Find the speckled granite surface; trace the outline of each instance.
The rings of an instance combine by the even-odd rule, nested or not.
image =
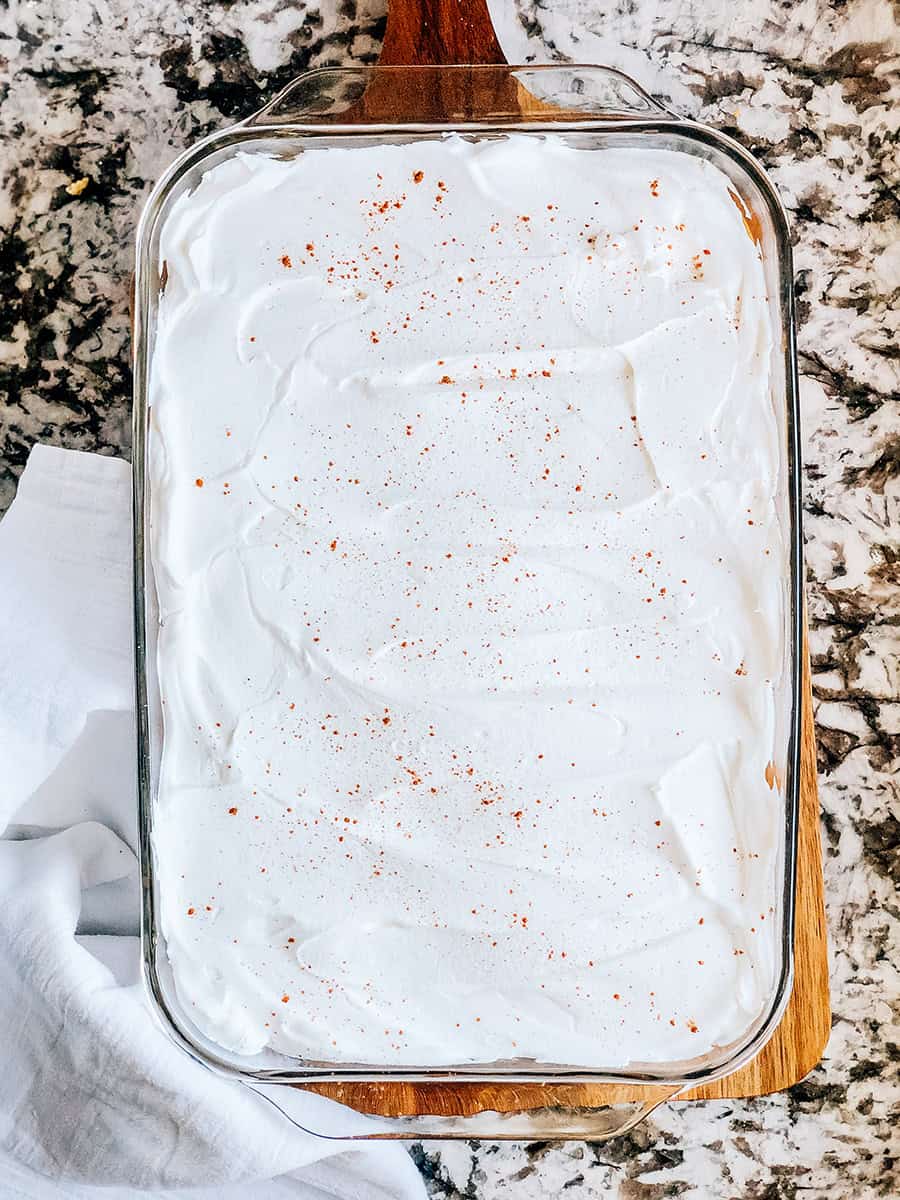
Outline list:
[[[900,1014],[900,916],[896,886],[900,877],[900,404],[898,397],[900,30],[891,0],[621,0],[617,5],[596,0],[492,0],[493,15],[509,59],[602,61],[625,68],[678,110],[729,131],[751,149],[770,170],[790,211],[795,235],[805,454],[807,566],[832,967],[834,1028],[825,1059],[808,1079],[780,1097],[665,1108],[635,1135],[610,1145],[450,1145],[413,1151],[434,1195],[454,1198],[600,1196],[653,1200],[659,1197],[867,1199],[900,1195]],[[0,6],[0,388],[0,508],[8,503],[30,446],[36,439],[127,456],[129,448],[128,286],[136,215],[153,179],[185,144],[253,109],[263,96],[307,66],[375,58],[383,28],[382,0],[344,0],[315,7],[278,0],[14,0]]]

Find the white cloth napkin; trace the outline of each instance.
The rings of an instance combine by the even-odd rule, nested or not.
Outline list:
[[[130,467],[118,460],[36,445],[20,482],[17,497],[0,526],[0,916],[0,1197],[103,1197],[115,1200],[151,1195],[288,1200],[335,1196],[347,1200],[405,1200],[426,1195],[420,1176],[400,1145],[373,1145],[355,1150],[301,1133],[271,1105],[244,1086],[215,1076],[176,1048],[151,1016],[139,978],[138,916],[131,626]],[[328,1101],[292,1092],[291,1114],[319,1128],[341,1110]]]

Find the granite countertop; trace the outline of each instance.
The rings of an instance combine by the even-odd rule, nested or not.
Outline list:
[[[491,0],[500,39],[511,61],[600,61],[625,69],[673,108],[733,134],[768,167],[790,213],[795,246],[803,427],[807,577],[831,962],[833,1030],[825,1058],[806,1080],[777,1097],[665,1107],[634,1134],[608,1145],[455,1143],[412,1150],[434,1196],[451,1198],[605,1196],[644,1200],[680,1195],[717,1198],[864,1200],[900,1194],[898,1151],[900,961],[898,757],[900,753],[900,406],[898,394],[898,299],[900,295],[900,165],[898,161],[900,30],[892,0],[693,0],[630,0]],[[35,0],[0,10],[0,280],[0,381],[0,510],[8,504],[30,446],[37,440],[128,457],[130,408],[128,291],[136,217],[153,181],[184,145],[256,108],[263,97],[309,66],[375,60],[384,26],[384,0],[339,0],[319,7],[276,0]]]

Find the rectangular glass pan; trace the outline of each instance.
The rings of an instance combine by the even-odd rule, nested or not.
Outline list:
[[[135,625],[140,825],[143,878],[143,962],[150,997],[170,1035],[189,1053],[210,1068],[254,1086],[352,1081],[490,1084],[614,1084],[642,1102],[627,1113],[544,1106],[532,1113],[476,1118],[433,1115],[379,1119],[377,1125],[349,1121],[336,1137],[607,1137],[634,1123],[663,1099],[735,1071],[756,1055],[776,1028],[790,995],[793,966],[794,885],[797,833],[801,592],[798,423],[791,257],[785,216],[771,184],[752,158],[728,137],[664,112],[629,79],[603,67],[484,67],[387,67],[324,69],[300,77],[252,119],[207,138],[181,156],[157,185],[146,206],[139,229],[136,272],[134,445]],[[779,423],[779,519],[788,552],[781,711],[772,756],[781,795],[783,822],[778,858],[780,901],[773,919],[777,927],[776,983],[765,1011],[739,1042],[689,1061],[663,1064],[634,1063],[623,1069],[587,1070],[575,1063],[555,1066],[525,1062],[391,1068],[304,1061],[271,1054],[248,1058],[229,1053],[204,1038],[177,999],[160,923],[152,823],[163,732],[156,676],[156,597],[148,534],[151,500],[148,470],[149,381],[160,294],[159,234],[174,201],[197,186],[206,171],[237,153],[295,155],[311,145],[375,145],[440,137],[450,129],[469,137],[486,138],[511,131],[553,131],[584,147],[624,146],[675,149],[708,160],[727,175],[762,256],[772,328],[771,401]],[[266,1086],[267,1097],[286,1108],[291,1089]]]

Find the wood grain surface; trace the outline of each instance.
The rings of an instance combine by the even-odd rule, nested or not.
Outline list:
[[[494,31],[485,0],[390,0],[388,22],[380,58],[380,65],[433,65],[506,63],[505,58]]]
[[[744,1068],[716,1082],[687,1092],[681,1099],[737,1098],[762,1095],[783,1089],[802,1079],[819,1061],[830,1031],[830,1016],[814,733],[808,651],[804,636],[799,826],[795,940],[795,976],[790,1000],[778,1028],[759,1054]],[[421,1114],[468,1115],[481,1111],[507,1112],[551,1106],[594,1107],[648,1098],[649,1090],[617,1085],[482,1083],[352,1083],[305,1085],[358,1110],[388,1116]],[[385,65],[419,65],[504,63],[484,0],[391,0],[381,63]],[[484,90],[501,86],[489,71],[482,78],[477,70],[459,73],[453,81],[441,80],[436,73],[423,73],[413,95],[399,97],[388,85],[377,83],[363,101],[368,119],[390,120],[391,104],[419,104],[423,119],[450,120],[488,114],[494,105],[526,107],[527,93],[511,81],[503,83],[499,96]]]
[[[389,5],[387,26],[379,66],[470,66],[506,64],[484,0],[397,0]],[[358,111],[347,115],[349,120],[390,122],[399,113],[415,113],[419,121],[463,121],[517,110],[520,90],[515,80],[505,73],[482,72],[477,70],[408,74],[376,75],[359,103]]]

